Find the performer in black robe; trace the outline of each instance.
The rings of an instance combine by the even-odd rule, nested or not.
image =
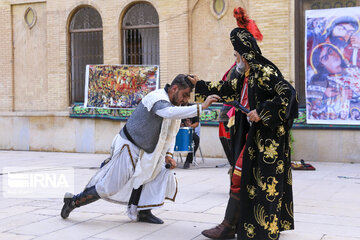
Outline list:
[[[245,10],[238,8],[233,11],[237,18],[239,27],[232,30],[230,36],[235,52],[239,55],[237,62],[241,59],[245,64],[245,74],[238,78],[234,78],[229,81],[211,82],[199,81],[196,86],[196,100],[201,101],[211,94],[219,94],[224,102],[239,101],[251,111],[247,114],[237,110],[235,127],[236,131],[233,143],[234,149],[233,155],[237,161],[233,176],[230,196],[225,215],[224,221],[216,227],[202,232],[205,236],[215,239],[225,239],[235,237],[235,226],[238,239],[275,240],[279,239],[280,231],[294,229],[293,210],[292,179],[290,153],[289,131],[298,113],[298,103],[295,89],[286,81],[278,68],[262,55],[255,38],[257,28],[254,22],[246,16]]]

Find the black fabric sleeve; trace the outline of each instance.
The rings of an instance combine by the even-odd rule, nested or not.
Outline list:
[[[215,94],[219,95],[222,99],[218,102],[231,102],[239,99],[240,94],[243,82],[243,76],[239,74],[235,74],[231,80],[225,81],[212,82],[204,81],[202,80],[197,82],[195,89],[195,101],[197,102],[201,102],[205,101],[206,97],[210,95]]]

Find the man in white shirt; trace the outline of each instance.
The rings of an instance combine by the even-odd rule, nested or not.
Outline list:
[[[189,100],[190,95],[199,77],[180,74],[173,81],[171,85],[167,84],[164,89],[154,91],[145,96],[128,120],[125,126],[113,140],[111,160],[96,173],[89,182],[84,191],[76,195],[66,193],[64,199],[64,205],[61,212],[61,217],[65,219],[69,216],[70,212],[76,208],[94,202],[100,198],[117,203],[128,204],[127,214],[131,220],[160,224],[164,222],[152,214],[151,209],[157,208],[163,205],[166,198],[174,201],[177,190],[177,186],[174,174],[168,170],[176,168],[176,161],[172,158],[175,142],[175,138],[180,125],[180,119],[199,116],[201,112],[219,99],[218,95],[211,95],[201,104],[183,107]]]

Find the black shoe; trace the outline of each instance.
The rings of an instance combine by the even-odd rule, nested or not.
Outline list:
[[[63,207],[61,211],[61,217],[65,219],[66,218],[68,217],[71,211],[78,207],[86,205],[100,199],[100,197],[96,191],[95,186],[91,186],[93,187],[87,188],[82,192],[77,195],[74,196],[74,195],[70,193],[66,193],[64,197],[64,203]]]
[[[155,216],[151,213],[151,210],[140,210],[138,214],[138,221],[140,222],[144,222],[156,224],[162,224],[165,222],[159,218]]]
[[[213,239],[234,239],[235,237],[235,230],[234,226],[231,226],[225,219],[222,223],[217,226],[213,228],[202,231],[202,234],[208,238]]]
[[[76,207],[74,199],[73,201],[74,195],[70,193],[65,193],[64,200],[64,204],[61,211],[61,216],[64,220],[65,219],[68,217],[72,210],[74,210]]]
[[[185,161],[183,168],[184,169],[189,169],[190,167],[190,162]]]

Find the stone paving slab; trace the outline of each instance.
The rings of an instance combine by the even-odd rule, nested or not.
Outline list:
[[[101,200],[73,211],[69,218],[64,220],[59,216],[62,205],[62,196],[58,198],[4,198],[4,189],[0,187],[0,239],[9,240],[17,239],[21,240],[36,239],[51,240],[66,239],[107,240],[116,239],[169,240],[205,240],[200,231],[216,225],[222,221],[228,200],[229,184],[228,166],[218,167],[226,164],[226,159],[205,159],[204,164],[201,160],[198,165],[186,170],[179,168],[175,169],[179,185],[179,191],[175,202],[167,201],[162,208],[152,211],[166,222],[161,225],[155,225],[130,221],[126,214],[126,207]],[[294,197],[295,230],[282,233],[279,240],[360,240],[360,164],[312,162],[317,171],[293,171]],[[92,175],[96,172],[99,165],[108,155],[105,154],[62,153],[15,151],[0,151],[0,173],[5,174],[4,167],[13,167],[26,166],[36,169],[43,167],[55,168],[64,167],[73,168],[75,175],[75,191],[80,192]],[[3,179],[4,175],[0,175],[0,184],[4,184]],[[179,161],[180,168],[183,164]]]
[[[168,220],[163,223],[159,225],[155,224],[149,224],[138,222],[130,222],[124,223],[119,226],[113,228],[103,232],[95,235],[94,237],[102,239],[111,240],[123,239],[132,240],[139,239],[143,239],[149,235],[159,232],[163,233],[166,228],[170,225],[174,223],[176,221]],[[170,239],[168,238],[164,238],[160,237],[162,238],[153,238],[156,239]]]

